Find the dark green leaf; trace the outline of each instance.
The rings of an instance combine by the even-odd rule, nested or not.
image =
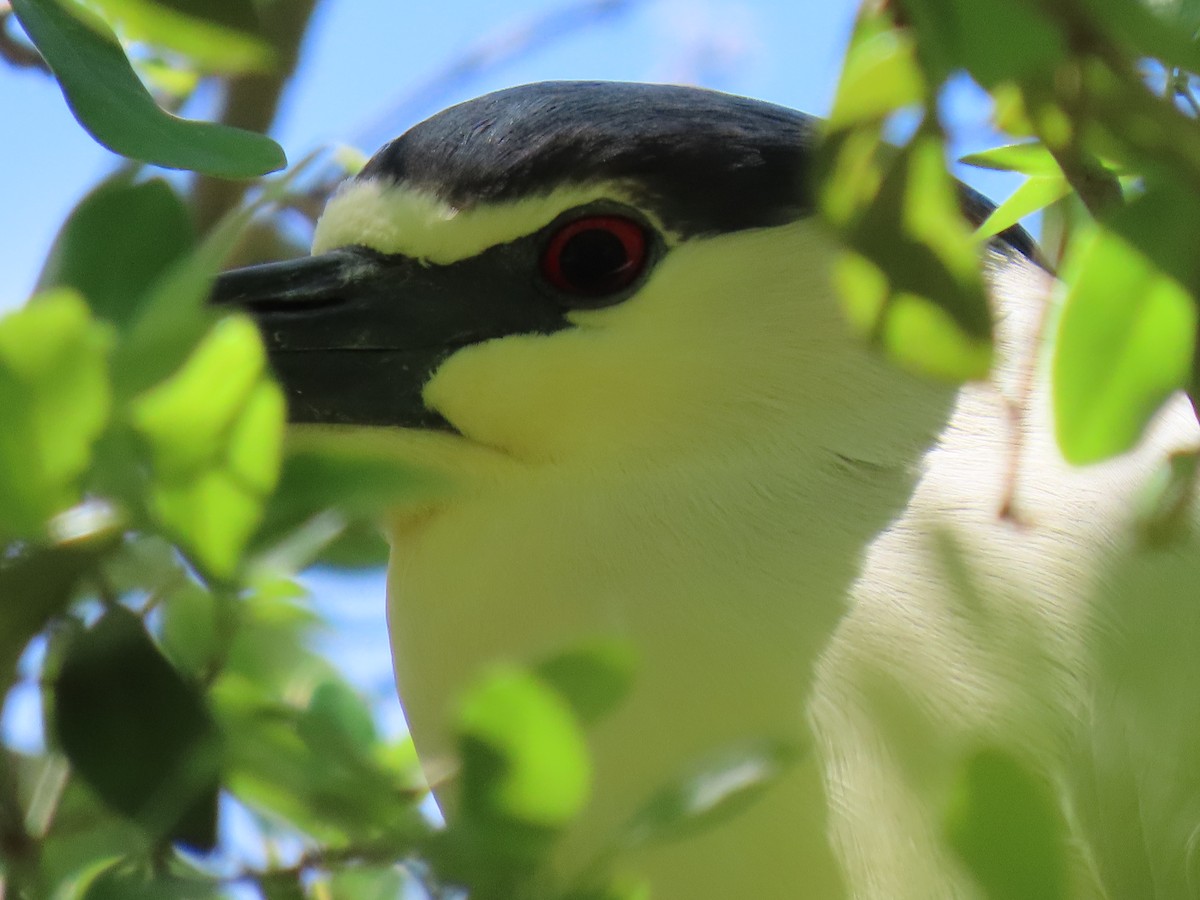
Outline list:
[[[807,752],[791,742],[763,741],[753,744],[727,749],[658,792],[637,815],[627,829],[626,840],[634,846],[687,837],[727,821],[749,807]]]
[[[161,110],[136,76],[118,42],[102,21],[73,4],[69,12],[59,0],[13,0],[12,7],[23,27],[55,73],[73,114],[98,142],[121,155],[168,168],[186,169],[229,178],[250,178],[283,168],[287,163],[281,147],[267,137],[231,127],[176,118]]]
[[[0,431],[0,536],[17,534],[32,535],[41,531],[46,518],[79,500],[80,481],[90,461],[93,446],[107,422],[111,400],[107,361],[110,331],[92,319],[84,302],[70,290],[63,289],[39,296],[25,308],[0,319],[0,422],[4,423]]]
[[[132,319],[141,300],[152,283],[163,274],[167,266],[187,253],[194,245],[194,231],[188,211],[173,189],[160,178],[133,185],[125,177],[107,180],[82,200],[61,228],[39,280],[42,287],[65,285],[80,291],[96,315],[120,325],[127,325]]]
[[[196,687],[185,681],[156,648],[137,617],[123,607],[112,608],[71,646],[55,685],[55,727],[61,746],[77,772],[109,807],[143,824],[152,834],[168,836],[204,849],[213,846],[220,761],[220,736]]]
[[[1066,54],[1066,42],[1057,28],[1034,4],[1007,0],[904,0],[903,5],[917,31],[917,49],[934,81],[941,82],[956,70],[965,69],[986,89],[1005,81],[1047,77]]]
[[[629,692],[633,682],[636,663],[632,647],[621,641],[604,641],[581,647],[555,656],[539,664],[535,670],[537,675],[556,689],[568,702],[577,718],[584,724],[591,724],[616,708]]]
[[[1050,785],[1038,778],[1013,757],[995,748],[980,750],[966,761],[946,814],[945,827],[948,840],[978,882],[988,900],[1064,900],[1067,896],[1066,842],[1064,826]]]

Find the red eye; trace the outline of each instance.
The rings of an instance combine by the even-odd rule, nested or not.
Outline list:
[[[643,271],[647,256],[647,236],[644,228],[634,220],[617,216],[589,216],[568,223],[553,234],[541,260],[541,271],[550,284],[564,293],[595,300],[617,293],[631,285]]]

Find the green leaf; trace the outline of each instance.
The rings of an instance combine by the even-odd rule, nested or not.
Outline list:
[[[39,279],[40,288],[64,285],[80,291],[95,314],[122,326],[130,323],[149,287],[164,273],[168,266],[192,249],[195,241],[193,225],[185,205],[166,181],[159,178],[135,184],[120,176],[105,181],[82,200],[61,228]]]
[[[265,354],[255,325],[245,316],[231,316],[219,321],[176,374],[135,399],[130,409],[133,425],[149,444],[154,470],[150,504],[155,514],[207,570],[220,577],[230,577],[260,519],[263,503],[277,480],[285,413],[284,402],[279,388],[265,376]]]
[[[1029,177],[998,207],[978,227],[974,236],[980,240],[987,240],[1017,224],[1024,218],[1048,206],[1069,194],[1073,188],[1063,175]]]
[[[591,724],[611,712],[628,694],[634,680],[635,660],[633,649],[626,641],[609,640],[595,642],[554,656],[540,663],[535,670],[536,675],[556,689],[570,705],[576,717],[584,724]]]
[[[0,421],[5,424],[0,430],[0,539],[5,535],[32,535],[42,531],[44,519],[78,501],[81,479],[91,460],[93,447],[108,419],[112,399],[106,363],[111,337],[108,329],[93,320],[80,296],[64,288],[38,297],[25,308],[0,319]]]
[[[904,30],[892,27],[885,17],[864,15],[857,24],[848,49],[828,125],[835,129],[881,120],[896,110],[922,103],[927,91],[925,78],[918,65],[911,35]]]
[[[977,880],[988,900],[1064,900],[1067,896],[1066,841],[1063,823],[1051,788],[1011,756],[997,749],[989,748],[977,752],[966,761],[945,816],[945,829],[949,842]]]
[[[956,185],[945,169],[941,139],[934,125],[925,122],[910,143],[897,154],[888,154],[874,139],[852,134],[834,151],[833,174],[822,195],[823,212],[841,232],[849,250],[835,263],[834,278],[850,322],[902,366],[937,377],[956,380],[985,377],[991,362],[991,317],[974,242],[960,211]]]
[[[987,169],[1017,172],[1032,176],[1048,176],[1061,175],[1061,169],[1054,157],[1040,141],[1027,141],[995,147],[961,157],[959,161],[964,164]]]
[[[228,178],[252,178],[283,168],[287,161],[280,146],[263,135],[221,125],[176,118],[159,108],[136,76],[117,40],[101,20],[66,0],[13,0],[12,7],[20,22],[57,77],[71,111],[83,127],[102,145],[123,156],[168,168],[185,169]]]
[[[1057,440],[1065,458],[1076,465],[1097,462],[1130,449],[1137,443],[1147,422],[1172,392],[1185,386],[1190,373],[1196,328],[1196,311],[1193,297],[1183,285],[1113,230],[1098,227],[1090,234],[1076,238],[1064,267],[1064,279],[1069,286],[1056,341],[1052,383]],[[1190,235],[1191,223],[1169,217],[1143,237],[1160,234],[1169,245],[1179,246],[1179,241],[1168,233],[1177,228]],[[1143,222],[1143,213],[1159,208],[1153,197],[1148,208],[1138,200],[1126,215]],[[1188,264],[1178,258],[1180,268]]]
[[[307,520],[330,508],[336,508],[339,514],[361,522],[375,519],[402,501],[431,498],[443,494],[450,486],[445,479],[413,463],[403,444],[398,445],[388,433],[378,430],[337,431],[324,429],[303,429],[289,433],[278,488],[270,500],[262,529],[262,541],[278,540],[291,533]]]
[[[380,866],[357,866],[336,871],[330,880],[329,892],[330,900],[396,900],[397,897],[406,896],[405,887],[409,880],[399,866],[384,867]]]
[[[728,821],[752,805],[808,752],[794,743],[779,741],[762,741],[724,750],[656,793],[634,818],[628,827],[625,839],[631,847],[688,837]]]
[[[1001,82],[1047,77],[1066,55],[1067,47],[1063,36],[1051,21],[1035,5],[1007,0],[906,0],[904,7],[917,31],[916,47],[934,81],[941,82],[956,70],[966,69],[981,86],[988,90]]]
[[[127,37],[173,51],[204,71],[229,75],[269,71],[278,64],[277,55],[271,46],[243,28],[230,27],[205,15],[212,4],[156,2],[152,0],[91,0]],[[244,26],[254,25],[252,16],[237,24]],[[249,5],[239,4],[244,9]]]
[[[457,731],[462,761],[461,786],[464,815],[486,822],[507,820],[547,828],[561,828],[580,812],[590,792],[591,768],[585,743],[572,711],[561,695],[534,674],[515,667],[499,667],[472,688],[461,704],[457,719]]]
[[[54,725],[62,748],[76,771],[109,807],[139,822],[154,835],[167,835],[206,850],[215,843],[215,815],[220,762],[220,736],[197,688],[185,681],[156,648],[136,615],[121,607],[113,607],[70,647],[55,685]]]

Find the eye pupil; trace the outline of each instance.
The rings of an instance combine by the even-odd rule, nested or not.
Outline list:
[[[617,235],[605,229],[595,228],[576,233],[565,242],[559,254],[559,266],[564,279],[577,289],[586,293],[606,293],[624,286],[622,278],[632,263],[625,246]]]
[[[562,294],[569,295],[576,305],[582,300],[594,306],[599,301],[618,295],[635,281],[644,269],[647,253],[647,237],[643,226],[634,220],[618,216],[587,216],[562,225],[552,236],[542,258],[542,272],[547,281]]]

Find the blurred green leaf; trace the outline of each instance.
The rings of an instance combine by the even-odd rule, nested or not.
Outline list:
[[[95,568],[116,537],[110,535],[93,542],[78,542],[55,547],[29,547],[21,551],[10,550],[0,556],[0,674],[0,697],[13,675],[18,657],[33,636],[44,628],[50,618],[66,610],[84,576]]]
[[[170,50],[187,58],[189,63],[209,73],[234,74],[270,71],[277,63],[276,52],[265,41],[244,29],[230,27],[205,15],[206,7],[221,4],[164,2],[152,0],[91,0],[127,37]],[[253,17],[239,24],[253,25]],[[243,3],[243,8],[253,9],[252,5]]]
[[[828,125],[834,129],[841,129],[863,123],[877,122],[897,110],[924,102],[927,89],[925,77],[918,65],[911,37],[906,31],[891,27],[890,20],[882,16],[861,15],[851,39]]]
[[[79,500],[81,479],[89,464],[93,446],[108,420],[111,402],[106,360],[112,337],[107,328],[92,320],[82,298],[66,288],[38,296],[26,308],[0,318],[0,421],[5,424],[0,430],[0,537],[38,534],[49,516]]]
[[[194,580],[188,579],[181,582],[161,599],[160,606],[162,613],[161,638],[162,649],[174,667],[186,676],[199,681],[207,677],[210,669],[217,657],[220,643],[217,631],[217,603],[212,593]]]
[[[1032,176],[1052,176],[1061,175],[1061,169],[1054,157],[1040,141],[1025,141],[1017,143],[1000,146],[961,157],[959,161],[964,164],[987,169],[1017,172]]]
[[[1015,758],[997,749],[988,747],[967,758],[945,816],[946,837],[976,879],[988,900],[1065,900],[1067,895],[1066,834],[1051,786],[1035,776]]]
[[[283,168],[287,164],[282,149],[266,136],[231,127],[176,118],[161,110],[136,76],[118,42],[102,21],[71,1],[69,9],[63,4],[69,0],[13,0],[12,7],[23,27],[54,72],[75,117],[98,142],[121,155],[168,168],[185,169],[228,178],[250,178]]]
[[[627,642],[618,640],[605,640],[582,646],[556,655],[540,663],[535,670],[536,675],[556,689],[570,705],[576,717],[584,724],[591,724],[609,713],[623,701],[633,684],[636,661],[633,649]]]
[[[1186,386],[1191,366],[1196,327],[1195,299],[1183,285],[1115,230],[1119,228],[1136,232],[1140,243],[1157,243],[1154,252],[1165,265],[1187,277],[1197,262],[1183,256],[1191,236],[1189,220],[1178,218],[1176,200],[1159,193],[1141,198],[1115,218],[1111,228],[1098,227],[1075,241],[1062,273],[1069,288],[1056,341],[1053,371],[1053,397],[1057,439],[1065,458],[1076,464],[1094,463],[1132,448],[1150,418],[1172,392]]]
[[[1068,195],[1073,188],[1062,174],[1027,178],[1018,188],[979,225],[975,233],[976,238],[982,240],[990,239],[1018,223],[1023,219]]]
[[[638,813],[628,827],[625,840],[632,846],[675,840],[699,833],[730,820],[753,804],[782,776],[808,752],[794,743],[779,741],[762,741],[724,750],[656,793]]]
[[[220,736],[198,690],[181,677],[156,648],[137,616],[122,607],[113,607],[71,645],[55,684],[55,731],[75,770],[109,806],[144,825],[154,835],[166,835],[205,850],[215,843],[217,789],[220,763]]]
[[[121,326],[129,324],[149,286],[165,272],[167,266],[192,249],[195,239],[189,211],[168,183],[160,178],[133,184],[125,176],[104,181],[78,204],[61,228],[41,273],[38,285],[43,288],[64,285],[80,291],[95,314]]]
[[[945,168],[941,141],[935,126],[924,124],[909,144],[885,163],[878,158],[883,151],[859,135],[847,134],[840,146],[833,144],[833,176],[823,190],[822,205],[826,215],[842,233],[849,250],[835,263],[834,278],[850,322],[900,364],[923,373],[954,380],[985,377],[991,365],[991,319],[974,242],[961,213],[956,186]],[[863,184],[878,184],[877,193],[869,194]],[[862,157],[847,163],[845,156]]]
[[[340,431],[329,429],[302,429],[289,431],[278,489],[270,499],[262,531],[263,541],[277,540],[323,510],[336,507],[340,515],[363,520],[375,519],[400,502],[417,498],[426,499],[443,494],[450,487],[445,479],[412,464],[404,446],[397,446],[388,433],[377,430]]]
[[[208,879],[180,877],[174,874],[155,871],[147,861],[138,859],[119,859],[99,873],[91,880],[80,900],[211,900],[222,896],[219,885]]]
[[[525,824],[551,828],[562,827],[580,811],[590,792],[591,767],[584,739],[570,707],[560,694],[533,673],[514,667],[501,667],[492,672],[473,687],[462,702],[456,721],[462,766],[461,783],[463,813],[484,822],[512,820]]]
[[[904,0],[904,8],[917,32],[916,46],[928,73],[935,82],[941,82],[956,70],[966,69],[985,90],[1005,81],[1047,77],[1067,53],[1066,42],[1054,22],[1033,4],[1003,0]]]
[[[261,516],[262,505],[277,479],[285,412],[283,394],[265,374],[265,354],[256,328],[247,317],[233,316],[221,319],[176,374],[135,399],[130,410],[134,426],[149,444],[155,472],[151,496],[153,512],[205,567],[219,577],[231,576]]]
[[[399,866],[356,866],[336,871],[330,879],[329,892],[329,900],[394,900],[402,895],[405,885],[410,881]]]

